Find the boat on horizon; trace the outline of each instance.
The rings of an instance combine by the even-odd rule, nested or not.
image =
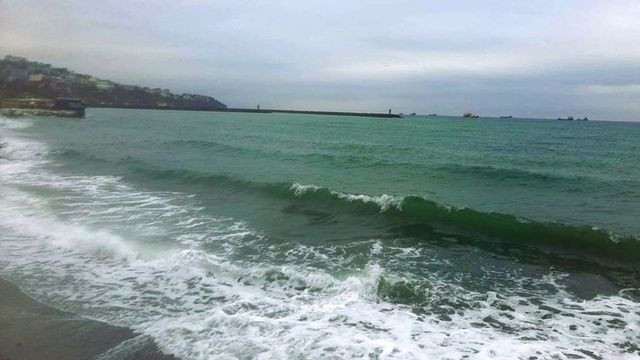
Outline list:
[[[514,117],[511,115],[507,115],[509,116],[500,116],[500,118],[505,119],[511,119]]]
[[[471,113],[468,112],[463,114],[463,118],[471,118],[476,119],[474,118],[479,118],[479,115],[478,115]]]
[[[585,116],[584,118],[575,118],[571,116],[570,116],[566,118],[557,118],[557,120],[566,121],[587,121],[589,120],[588,117]]]
[[[427,116],[432,116],[430,117],[437,116],[439,115],[435,113],[430,113],[432,114],[428,114]]]

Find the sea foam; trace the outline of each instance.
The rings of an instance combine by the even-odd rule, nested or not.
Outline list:
[[[343,199],[349,202],[357,202],[378,204],[381,212],[387,211],[391,208],[401,209],[403,198],[386,194],[383,194],[379,196],[372,196],[361,194],[349,194],[331,190],[329,193],[333,196],[339,199]],[[325,189],[319,186],[313,185],[306,185],[295,183],[291,185],[290,189],[294,194],[295,196],[300,197],[307,193],[320,191]]]

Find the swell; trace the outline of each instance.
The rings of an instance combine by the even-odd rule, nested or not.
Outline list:
[[[637,186],[635,182],[608,179],[606,182],[601,179],[576,175],[572,176],[524,170],[520,169],[477,165],[425,163],[411,161],[382,159],[371,155],[373,150],[365,151],[354,151],[342,153],[322,152],[298,153],[230,145],[208,140],[174,140],[158,144],[159,148],[172,148],[203,151],[219,154],[266,158],[272,159],[276,161],[295,161],[306,164],[318,164],[322,166],[344,168],[383,168],[392,171],[409,168],[416,169],[421,176],[448,179],[453,175],[460,178],[482,178],[492,181],[504,181],[514,183],[526,182],[530,185],[541,186],[549,186],[549,184],[556,184],[567,189],[566,191],[585,192],[587,188],[601,188],[610,186],[614,180],[616,185],[627,186]],[[58,155],[68,158],[83,160],[88,155],[84,152],[69,148],[58,150]],[[377,152],[386,153],[387,148],[378,148]]]
[[[547,186],[551,184],[564,187],[570,191],[585,192],[591,188],[600,188],[614,186],[637,186],[638,184],[627,176],[618,173],[614,174],[601,174],[597,176],[588,176],[575,174],[571,175],[528,170],[515,168],[506,168],[487,165],[442,164],[433,166],[433,170],[446,174],[453,174],[463,177],[484,178],[493,181],[503,181],[521,184],[525,183],[530,185]]]
[[[575,181],[580,178],[572,178],[555,174],[551,174],[511,168],[503,168],[492,166],[475,165],[453,164],[445,164],[437,167],[437,169],[448,173],[454,173],[468,175],[472,175],[475,177],[484,177],[499,180],[510,180],[541,181],[547,183],[550,181]]]
[[[354,144],[347,146],[343,144],[337,144],[325,147],[323,151],[316,151],[308,153],[298,153],[273,149],[256,148],[231,145],[209,140],[171,140],[162,144],[162,146],[204,150],[228,154],[243,154],[252,156],[256,155],[281,160],[289,160],[343,167],[384,167],[392,169],[411,167],[421,169],[423,174],[437,177],[443,176],[448,178],[451,174],[484,178],[493,181],[503,181],[532,183],[547,186],[551,183],[563,185],[575,191],[588,187],[601,187],[609,185],[613,182],[636,187],[636,183],[619,174],[612,178],[604,179],[600,177],[587,176],[575,174],[560,174],[556,172],[534,171],[510,167],[499,167],[488,165],[474,165],[455,163],[436,163],[408,161],[400,159],[384,159],[371,154],[400,153],[415,153],[421,149],[390,144],[386,145]],[[601,177],[612,177],[602,173]],[[604,163],[598,166],[606,167]]]
[[[130,158],[123,158],[110,165],[115,165],[111,170],[122,167],[121,172],[163,182],[173,182],[191,186],[197,185],[207,189],[213,187],[220,190],[228,190],[234,193],[249,192],[259,195],[284,199],[315,210],[345,212],[358,216],[383,218],[393,225],[408,225],[425,224],[442,232],[464,235],[475,240],[504,241],[545,249],[559,254],[564,253],[584,255],[601,259],[629,262],[640,262],[640,239],[630,235],[617,235],[605,230],[593,227],[527,220],[514,215],[479,211],[471,209],[446,206],[418,196],[399,197],[385,194],[378,196],[345,193],[322,187],[289,183],[270,183],[245,180],[229,176],[186,170],[172,169],[166,170],[151,166],[142,161]],[[97,158],[74,150],[65,150],[63,155],[93,163],[111,161]]]

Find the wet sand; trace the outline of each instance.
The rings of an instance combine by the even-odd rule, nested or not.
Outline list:
[[[114,326],[80,317],[49,307],[30,298],[20,291],[18,287],[0,277],[0,360],[39,360],[43,359],[54,360],[61,359],[132,360],[177,360],[174,356],[164,355],[150,338],[140,335],[127,328]]]

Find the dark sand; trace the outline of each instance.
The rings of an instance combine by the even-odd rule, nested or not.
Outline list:
[[[0,360],[63,360],[89,359],[104,360],[149,360],[153,359],[166,360],[177,360],[172,356],[166,355],[159,351],[152,339],[135,333],[127,328],[113,326],[69,314],[42,304],[28,297],[16,286],[0,278]]]

